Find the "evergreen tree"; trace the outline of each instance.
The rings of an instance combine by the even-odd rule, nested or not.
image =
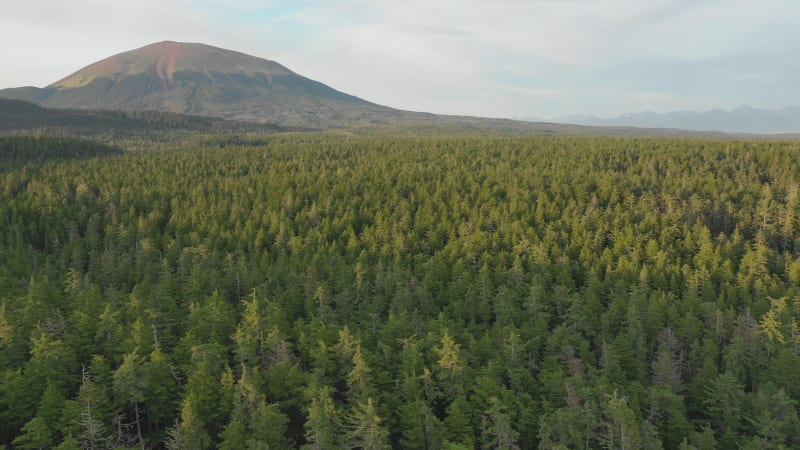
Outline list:
[[[180,426],[176,429],[180,431],[173,433],[173,442],[174,448],[183,450],[194,449],[199,450],[211,447],[211,438],[204,428],[198,416],[194,406],[194,399],[191,395],[185,398],[182,408]]]
[[[743,387],[731,373],[727,372],[718,376],[716,380],[707,387],[706,411],[715,430],[718,443],[723,448],[727,448],[737,442],[743,419],[744,396]]]
[[[381,424],[382,420],[377,414],[376,408],[371,398],[365,403],[357,403],[354,407],[350,415],[347,419],[347,432],[345,438],[347,443],[347,447],[354,449],[367,450],[387,450],[391,447],[388,441],[388,434]]]
[[[517,431],[512,428],[511,420],[506,411],[506,407],[496,398],[492,398],[490,408],[484,413],[481,437],[482,444],[480,448],[489,449],[506,449],[511,450],[519,448],[517,441],[519,435]]]
[[[399,412],[400,416],[400,425],[402,432],[400,443],[403,448],[422,450],[427,450],[440,448],[442,444],[442,438],[441,423],[424,401],[419,399],[402,405]]]
[[[310,389],[310,403],[308,407],[307,418],[305,425],[305,437],[307,443],[305,447],[308,450],[324,450],[329,449],[333,450],[339,447],[340,433],[340,427],[338,415],[331,394],[331,388],[324,386]]]
[[[471,418],[471,411],[469,403],[465,396],[459,394],[447,408],[445,417],[443,423],[444,434],[449,442],[462,444],[467,447],[474,447],[474,430]]]

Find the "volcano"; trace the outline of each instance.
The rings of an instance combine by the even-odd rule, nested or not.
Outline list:
[[[26,87],[0,90],[0,97],[30,101],[50,108],[166,111],[293,126],[332,127],[361,122],[379,122],[414,114],[371,103],[300,75],[276,62],[204,44],[164,41],[115,55],[92,64],[44,88]]]

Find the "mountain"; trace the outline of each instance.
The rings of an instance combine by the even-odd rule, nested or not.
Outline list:
[[[0,90],[0,97],[24,100],[52,108],[134,110],[163,111],[296,126],[333,126],[399,116],[404,112],[371,103],[302,76],[276,62],[203,44],[165,41],[115,55],[92,64],[44,88],[26,87]]]
[[[226,128],[234,122],[269,124],[281,129],[317,129],[340,128],[419,133],[477,132],[597,134],[620,135],[686,135],[691,133],[680,130],[709,130],[739,132],[782,132],[800,130],[797,109],[762,115],[756,120],[739,110],[731,114],[739,120],[731,126],[729,118],[698,117],[695,113],[674,113],[670,115],[641,114],[615,119],[603,119],[587,116],[561,118],[558,123],[461,116],[450,116],[400,110],[372,103],[300,75],[277,62],[203,44],[165,41],[115,55],[92,64],[43,88],[29,86],[0,90],[0,98],[23,100],[49,109],[34,113],[36,119],[24,126],[38,128],[70,127],[71,133],[87,124],[95,129],[117,123],[123,128],[139,127],[134,123],[142,117],[122,117],[104,114],[100,110],[123,112],[146,111],[183,114],[227,119]],[[196,119],[147,116],[161,123]],[[9,132],[19,128],[16,123],[5,127]],[[73,112],[60,114],[51,109],[69,110]],[[711,111],[703,114],[712,116],[721,112]],[[90,110],[87,116],[76,110]],[[91,123],[102,116],[103,123]]]
[[[148,111],[179,113],[220,118],[240,122],[267,123],[286,128],[323,129],[334,128],[391,130],[395,132],[432,133],[498,131],[520,133],[576,132],[573,126],[462,116],[448,116],[400,110],[372,103],[300,75],[276,62],[203,44],[165,41],[112,56],[92,64],[44,88],[30,86],[0,90],[0,98],[28,101],[47,108],[78,110]],[[69,113],[72,119],[81,114]]]
[[[726,111],[718,109],[697,112],[693,111],[680,111],[665,113],[644,112],[628,114],[613,118],[601,118],[589,115],[574,115],[561,117],[553,121],[560,123],[568,123],[588,126],[621,127],[664,128],[703,131],[714,131],[730,133],[753,133],[776,134],[800,133],[800,108],[794,107],[788,107],[780,109],[759,109],[747,106],[742,106],[732,111]]]

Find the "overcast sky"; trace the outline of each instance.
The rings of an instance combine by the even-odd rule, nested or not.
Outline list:
[[[660,112],[687,109],[735,108],[743,104],[770,109],[800,104],[800,0],[290,0],[147,0],[125,1],[89,0],[11,0],[4,2],[0,16],[1,88],[28,85],[45,86],[88,64],[111,55],[162,40],[201,42],[278,61],[296,72],[362,98],[393,107],[439,113],[505,117],[554,117],[575,113],[609,116],[645,110]]]

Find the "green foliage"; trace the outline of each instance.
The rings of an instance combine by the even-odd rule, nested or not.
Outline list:
[[[391,448],[388,439],[388,434],[381,424],[382,420],[378,415],[373,401],[370,397],[366,403],[357,403],[347,419],[347,432],[345,436],[346,444],[346,448],[356,448],[366,450],[387,450]]]
[[[309,394],[311,398],[310,403],[308,407],[307,418],[305,425],[306,450],[316,450],[335,449],[340,447],[340,441],[342,438],[340,431],[341,425],[329,387],[312,388]]]
[[[50,447],[52,440],[52,431],[41,417],[36,417],[28,422],[22,429],[22,433],[11,443],[17,448],[22,449],[41,449]]]
[[[792,448],[800,445],[797,403],[800,399],[800,147],[794,142],[772,142],[554,137],[409,137],[282,134],[265,137],[226,135],[193,138],[182,148],[77,160],[30,158],[0,170],[0,418],[0,445],[11,447],[296,448],[317,449],[364,448]],[[56,154],[66,141],[22,137],[20,145]]]
[[[742,386],[731,373],[727,372],[718,376],[716,380],[707,387],[707,413],[717,434],[720,445],[725,449],[734,444],[738,439],[743,423],[744,417],[743,413],[745,396]]]
[[[402,405],[399,412],[400,416],[400,426],[402,435],[400,442],[403,448],[410,449],[428,449],[441,447],[441,425],[438,419],[422,399],[418,399],[415,401]]]
[[[173,439],[172,443],[179,449],[197,449],[199,450],[211,447],[211,438],[205,429],[199,418],[194,405],[195,401],[193,397],[189,396],[184,400],[181,412],[181,421],[177,432],[172,435]]]
[[[0,137],[0,168],[16,163],[39,162],[50,160],[63,160],[115,155],[121,154],[123,150],[106,145],[87,140],[62,137],[57,138],[37,136],[11,136],[9,137]]]
[[[110,132],[118,136],[133,135],[140,141],[143,135],[150,139],[157,139],[165,134],[180,132],[207,133],[234,132],[238,133],[255,132],[272,132],[288,129],[274,125],[233,121],[161,111],[124,111],[44,108],[26,101],[0,98],[0,133],[28,131],[35,130],[39,132],[45,131],[49,134],[54,134],[75,136],[96,135]],[[238,135],[226,138],[221,138],[219,142],[242,142]]]

